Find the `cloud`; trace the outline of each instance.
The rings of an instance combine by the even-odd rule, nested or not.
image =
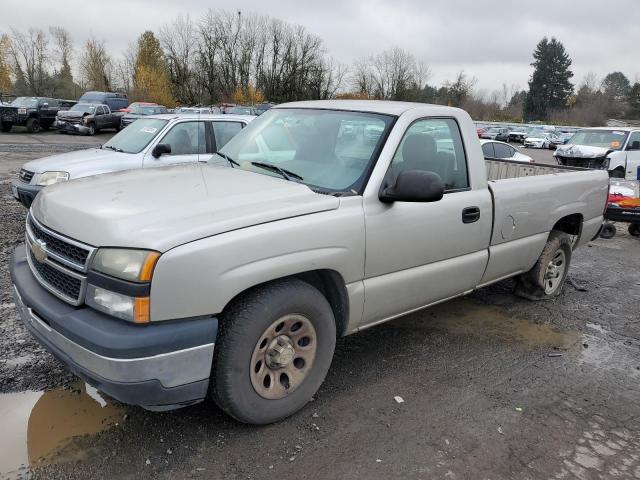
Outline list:
[[[526,2],[513,2],[505,0],[366,0],[326,0],[311,2],[288,0],[269,2],[254,0],[239,0],[233,3],[205,0],[113,0],[109,3],[68,0],[57,2],[46,0],[33,0],[3,11],[0,31],[8,31],[10,26],[21,29],[58,25],[69,29],[79,49],[86,37],[94,36],[105,41],[111,53],[117,56],[146,29],[157,31],[181,12],[196,19],[209,8],[222,8],[269,15],[301,25],[323,38],[328,52],[343,63],[349,64],[356,58],[373,54],[393,46],[404,48],[431,67],[433,83],[439,84],[454,77],[459,69],[478,79],[477,88],[496,91],[504,83],[525,88],[531,71],[532,51],[542,36],[554,36],[563,42],[573,60],[574,82],[578,83],[587,72],[593,72],[601,78],[611,71],[622,70],[632,81],[640,75],[636,45],[640,45],[640,11],[635,0],[538,0]]]

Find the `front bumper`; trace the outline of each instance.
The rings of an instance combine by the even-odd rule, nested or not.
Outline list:
[[[70,133],[74,133],[87,134],[89,131],[88,127],[81,124],[75,124],[66,122],[56,121],[55,126],[58,130],[63,132]]]
[[[30,207],[39,191],[42,190],[43,186],[32,185],[18,181],[13,180],[11,184],[11,193],[14,198],[27,208],[31,208]]]
[[[147,325],[137,325],[119,320],[86,307],[74,307],[58,299],[43,288],[33,276],[27,262],[25,245],[19,245],[13,252],[10,268],[16,305],[23,323],[35,338],[74,373],[101,391],[122,402],[141,406],[151,410],[166,410],[199,402],[204,399],[207,393],[218,323],[216,317],[207,317],[163,322]]]

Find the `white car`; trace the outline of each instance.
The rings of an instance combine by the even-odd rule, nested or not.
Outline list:
[[[530,156],[523,154],[516,148],[504,142],[489,140],[482,140],[480,141],[485,158],[507,160],[528,163],[534,163],[534,160]]]
[[[552,141],[555,136],[553,133],[540,130],[529,132],[529,136],[525,139],[523,144],[525,148],[539,148],[550,149],[554,144]]]

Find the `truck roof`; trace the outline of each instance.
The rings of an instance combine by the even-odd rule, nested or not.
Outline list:
[[[398,116],[412,109],[428,107],[437,110],[442,114],[446,111],[459,110],[455,108],[446,106],[411,102],[373,100],[318,100],[314,101],[305,101],[285,103],[272,107],[276,109],[287,108],[299,108],[320,109],[337,110],[356,111],[394,115]]]
[[[250,122],[257,117],[250,115],[219,114],[206,114],[190,113],[172,114],[157,114],[145,116],[147,118],[170,120],[177,119],[193,119],[216,120],[225,120],[229,121],[234,120],[243,120]]]

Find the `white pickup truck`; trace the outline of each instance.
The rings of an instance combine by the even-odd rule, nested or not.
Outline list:
[[[460,109],[411,103],[364,101],[318,101],[278,105],[260,116],[225,145],[214,164],[199,163],[102,175],[47,187],[34,201],[26,223],[26,243],[15,249],[10,267],[18,311],[30,332],[83,379],[121,401],[159,410],[196,403],[210,395],[223,410],[242,422],[264,424],[284,418],[302,408],[322,384],[332,360],[336,339],[510,277],[516,277],[516,293],[531,299],[548,299],[561,293],[574,249],[596,237],[601,227],[608,189],[607,172],[484,159],[471,117]]]

